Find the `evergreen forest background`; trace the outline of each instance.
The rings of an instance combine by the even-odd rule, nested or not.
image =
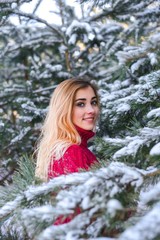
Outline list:
[[[55,8],[51,10],[53,14],[52,23],[37,15],[38,8],[47,0],[0,0],[0,7],[0,168],[0,239],[7,240],[18,239],[52,240],[76,240],[80,239],[101,240],[160,240],[160,234],[160,139],[160,0],[76,0],[80,10],[79,14],[64,0],[53,0]],[[76,76],[87,77],[98,85],[101,102],[101,114],[96,136],[90,147],[99,160],[100,165],[88,172],[82,172],[56,178],[47,183],[42,183],[34,177],[35,160],[32,156],[47,109],[50,97],[57,84],[64,80]],[[64,225],[54,226],[53,222],[58,216],[72,214],[77,207],[81,207],[81,214],[77,215],[72,221]],[[31,14],[26,12],[20,7],[25,3],[37,2]],[[17,15],[20,24],[16,25],[10,19]],[[55,13],[60,21],[56,22]]]

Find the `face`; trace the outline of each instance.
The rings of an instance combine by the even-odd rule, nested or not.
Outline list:
[[[95,94],[93,89],[89,86],[90,87],[83,88],[78,90],[76,94],[73,107],[72,118],[73,123],[79,127],[86,130],[93,130],[93,129],[95,126],[97,118],[99,114],[98,100]]]

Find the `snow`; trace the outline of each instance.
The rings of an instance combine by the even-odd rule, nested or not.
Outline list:
[[[134,63],[132,64],[131,69],[132,73],[137,72],[135,71],[139,70],[140,67],[143,66],[144,62],[145,64],[146,59],[144,58],[142,58],[140,59]]]
[[[141,240],[139,239],[147,240],[151,240],[155,239],[155,237],[160,235],[160,227],[159,229],[160,221],[160,214],[159,216],[160,208],[160,204],[156,204],[151,211],[143,217],[142,217],[140,221],[133,226],[128,228],[124,233],[122,233],[118,239],[119,240]]]
[[[144,141],[144,140],[137,138],[139,137],[134,137],[136,138],[127,145],[129,146],[126,146],[117,151],[113,156],[113,159],[116,159],[121,157],[122,156],[131,156],[129,155],[135,156],[140,147],[143,145]]]
[[[141,59],[143,59],[148,57],[149,58],[152,65],[153,65],[157,64],[157,60],[156,55],[155,53],[149,51],[152,51],[153,46],[158,48],[160,44],[160,35],[159,33],[151,36],[147,42],[146,41],[142,42],[141,46],[137,47],[127,47],[122,51],[117,52],[116,55],[118,59],[120,64],[124,64],[128,61],[133,60],[138,60],[142,56],[144,56],[145,57]],[[133,65],[133,70],[132,68],[133,73],[136,69],[138,69],[142,63],[140,59],[135,65]]]
[[[151,156],[160,155],[160,142],[158,143],[151,148],[150,153]]]
[[[151,128],[147,127],[144,127],[141,131],[142,136],[147,138],[146,139],[147,142],[147,139],[151,139],[152,137],[152,140],[158,140],[160,135],[160,127]]]
[[[127,166],[123,163],[119,162],[112,162],[109,166],[108,172],[109,170],[109,177],[111,174],[120,175],[121,175],[121,179],[119,181],[123,184],[131,183],[133,187],[134,186],[137,187],[141,186],[141,185],[143,181],[142,175],[138,173],[139,172],[135,169]]]
[[[139,129],[139,135],[132,137],[128,136],[125,138],[124,139],[114,138],[103,137],[104,141],[112,146],[116,146],[120,148],[120,149],[115,152],[112,157],[115,160],[117,160],[126,156],[130,156],[135,157],[138,151],[145,145],[150,146],[150,143],[154,141],[159,141],[160,133],[160,127],[152,128],[144,127],[146,128]],[[158,147],[155,147],[155,151],[159,152],[159,144]]]
[[[23,122],[30,123],[34,118],[34,116],[19,116],[19,120],[22,120]]]
[[[132,107],[128,104],[126,103],[123,103],[119,104],[117,109],[117,113],[126,112],[128,112],[131,108]]]
[[[77,34],[72,34],[68,42],[69,44],[73,44],[73,46],[76,42],[77,36]]]
[[[156,33],[150,36],[149,41],[151,45],[151,46],[155,45],[153,46],[158,47],[160,43],[160,33],[158,33],[160,32]],[[145,41],[145,46],[147,44]]]
[[[71,213],[72,208],[75,209],[78,205],[83,209],[82,213],[77,215],[72,221],[67,224],[56,226],[52,226],[45,229],[40,235],[38,239],[48,240],[53,238],[54,235],[58,236],[63,233],[69,240],[71,236],[79,236],[80,233],[83,233],[83,229],[89,224],[91,218],[97,213],[105,210],[106,213],[110,215],[111,218],[115,216],[116,212],[123,209],[123,208],[119,200],[115,198],[116,194],[123,192],[126,186],[133,183],[134,188],[141,186],[143,180],[141,174],[135,169],[128,167],[123,163],[113,162],[106,168],[101,168],[93,172],[74,173],[65,176],[61,176],[51,180],[47,183],[37,187],[30,188],[23,193],[26,198],[30,201],[41,195],[43,196],[51,192],[59,186],[63,189],[58,194],[56,198],[57,202],[55,208],[42,208],[38,208],[25,210],[23,213],[23,217],[25,220],[25,225],[29,232],[34,234],[33,229],[32,222],[35,223],[35,218],[43,223],[41,215],[44,213],[44,221],[48,221],[52,215],[53,217],[63,214]],[[106,218],[100,217],[93,224],[88,227],[88,232],[93,236],[97,236],[98,231],[103,227],[103,224],[109,224],[109,218],[106,222]],[[96,226],[96,232],[94,230]]]
[[[52,89],[46,85],[52,84],[55,78],[57,82],[62,78],[66,78],[77,73],[86,73],[90,76],[102,80],[103,90],[101,92],[104,117],[107,127],[114,128],[116,124],[117,130],[121,123],[125,125],[120,118],[129,114],[129,118],[134,116],[134,112],[138,118],[142,106],[146,107],[147,117],[142,118],[142,124],[152,123],[160,117],[160,108],[153,109],[153,106],[158,106],[158,91],[160,71],[153,73],[158,67],[157,64],[157,56],[160,45],[160,33],[153,34],[156,20],[152,26],[152,22],[159,14],[159,8],[154,12],[147,7],[143,9],[147,5],[146,0],[142,3],[134,5],[132,1],[124,1],[120,0],[111,5],[109,10],[116,5],[117,19],[132,19],[132,24],[131,28],[124,30],[126,24],[118,25],[109,23],[108,18],[105,22],[105,17],[99,18],[96,25],[91,15],[85,18],[85,22],[69,19],[70,24],[60,29],[60,33],[62,33],[62,39],[54,36],[55,31],[44,30],[38,33],[36,27],[29,29],[26,22],[26,27],[18,26],[17,31],[20,37],[12,40],[0,54],[16,59],[22,48],[33,49],[33,55],[28,61],[27,68],[22,64],[17,64],[14,69],[6,69],[8,85],[1,94],[1,96],[5,95],[6,100],[12,93],[17,99],[15,106],[17,109],[21,104],[21,112],[18,121],[27,123],[35,117],[42,117],[42,109],[37,108],[35,102],[44,103]],[[37,216],[41,220],[47,220],[48,216],[65,213],[78,205],[86,212],[73,221],[69,230],[64,226],[50,228],[51,238],[48,234],[48,239],[54,239],[52,233],[64,232],[64,238],[76,240],[78,233],[81,232],[80,226],[86,227],[85,219],[91,218],[95,212],[99,212],[103,209],[112,216],[122,207],[117,198],[118,193],[123,193],[129,183],[136,188],[140,187],[143,181],[142,175],[147,175],[147,171],[134,169],[120,163],[115,162],[109,165],[107,161],[106,167],[97,171],[70,175],[61,177],[41,186],[31,186],[22,194],[26,200],[26,207],[38,199],[62,187],[56,199],[56,210],[49,206],[27,209],[23,212],[26,218],[26,222],[32,225],[33,218]],[[123,162],[129,156],[129,160],[139,154],[141,148],[143,157],[143,149],[149,148],[153,146],[148,157],[144,153],[144,160],[149,161],[150,156],[155,156],[160,154],[160,128],[149,127],[151,128],[136,129],[137,136],[130,135],[130,130],[120,132],[112,138],[104,137],[104,140],[114,149],[118,149],[110,160],[119,160],[120,157]],[[130,238],[133,239],[133,233],[141,238],[144,231],[148,232],[152,226],[152,220],[155,224],[151,232],[157,231],[156,220],[158,225],[158,216],[155,215],[155,219],[151,218],[151,221],[143,219],[140,229],[137,224],[130,233]],[[159,201],[160,188],[157,184],[152,190],[142,194],[142,200],[145,204]],[[23,83],[24,78],[20,72],[25,70],[29,71],[31,80],[30,85],[26,82],[24,89],[21,84],[12,84],[14,80],[20,77]],[[17,206],[19,211],[24,202],[16,200],[4,206],[3,210],[16,211]],[[144,41],[142,45],[138,45],[140,41],[134,41],[138,33],[138,27],[147,24],[149,29],[144,27]],[[65,72],[64,55],[67,48],[69,51],[69,58],[72,68],[70,73]],[[20,142],[30,129],[25,128],[23,133],[17,125],[19,132],[17,137],[11,139],[11,143],[15,143]],[[31,94],[34,98],[33,103],[25,98],[23,100],[17,98],[17,93],[23,96],[27,88],[29,98],[31,89]],[[5,28],[1,27],[2,40],[5,34],[12,36],[14,28]],[[68,46],[67,42],[74,45],[77,41],[88,42],[81,53],[80,46]],[[95,228],[97,233],[105,220],[101,218],[99,222],[89,231],[93,232]],[[38,56],[39,51],[39,47],[45,45],[44,52]],[[117,66],[117,62],[116,55],[121,63],[126,63],[126,66]],[[105,14],[105,8],[101,7],[101,12],[94,16],[98,17],[101,14]],[[46,94],[46,98],[42,99],[37,99],[37,95]],[[84,64],[83,58],[90,62],[90,66]],[[149,67],[152,67],[152,73],[147,75],[145,70],[150,71]],[[55,46],[57,50],[56,54],[51,53]],[[146,60],[149,64],[148,69],[143,69],[146,65]],[[125,47],[129,43],[137,46]],[[118,12],[123,4],[127,7],[122,8],[122,11]],[[147,168],[149,173],[156,170]],[[38,88],[42,83],[46,88]],[[145,35],[150,28],[149,37]],[[141,25],[140,18],[145,18]],[[124,49],[116,54],[117,49]],[[3,2],[11,2],[12,0],[3,0]],[[16,8],[16,4],[12,4],[12,8]],[[130,11],[135,14],[131,18]],[[130,37],[125,40],[126,33]],[[142,73],[138,70],[142,70],[143,77],[139,77]],[[73,54],[77,55],[76,62]],[[4,128],[3,120],[0,124]],[[110,13],[107,8],[106,15]],[[53,81],[48,80],[53,76]],[[157,204],[157,212],[159,212],[159,208]],[[20,42],[15,44],[16,39]],[[90,46],[95,43],[96,47]],[[145,235],[146,239],[151,236]],[[8,129],[14,133],[12,128]],[[150,4],[151,8],[155,4]],[[133,11],[139,11],[139,14]],[[73,183],[76,187],[71,186]],[[47,39],[43,38],[47,35]],[[138,156],[135,161],[140,157]]]
[[[144,175],[147,175],[151,173],[157,172],[157,167],[153,166],[150,166],[145,169],[147,170],[141,169],[137,169],[137,171],[138,171]]]
[[[5,125],[1,120],[0,123],[0,127],[4,127]]]
[[[0,209],[0,219],[3,215],[3,217],[6,216],[20,205],[24,198],[23,196],[17,196],[15,200],[13,201],[8,202],[1,208]]]
[[[114,187],[112,182],[112,188],[110,190],[110,194],[109,195],[110,197],[114,197],[119,191],[120,190],[119,187],[120,186],[114,185]],[[108,183],[107,186],[109,187]]]
[[[133,101],[135,104],[144,103],[142,104],[149,102],[154,96],[156,97],[157,92],[153,90],[153,85],[152,87],[153,81],[153,79],[151,83],[150,81],[150,77],[152,76],[149,76],[144,79],[145,78],[141,78],[138,80],[142,83],[140,84],[135,85],[131,85],[127,88],[118,90],[116,89],[119,88],[117,83],[111,85],[110,87],[109,83],[107,86],[109,87],[109,91],[104,92],[101,98],[101,101],[104,107],[103,112],[103,113],[107,113],[108,115],[114,111],[115,112],[119,111],[119,112],[123,113],[123,103],[124,105],[124,111],[126,111],[130,109],[132,105]],[[149,96],[144,96],[144,92],[145,90],[149,92]],[[157,78],[159,73],[157,71]],[[121,107],[122,105],[122,109],[121,111]],[[143,84],[142,82],[143,80]]]
[[[18,135],[14,138],[11,140],[11,144],[21,141],[26,134],[31,130],[31,127],[27,127],[23,129],[22,129],[20,133],[18,134],[20,135]]]
[[[116,214],[117,210],[122,210],[123,208],[120,202],[116,199],[112,199],[108,201],[107,205],[107,209],[108,213],[112,216],[110,217],[114,217]]]
[[[14,3],[11,4],[11,7],[12,9],[17,8],[17,3],[12,2]]]
[[[66,31],[66,35],[71,36],[75,30],[82,29],[84,29],[86,32],[91,33],[92,33],[92,29],[90,25],[89,24],[85,22],[81,22],[76,20],[73,20],[71,24],[67,29]]]
[[[160,117],[160,108],[157,108],[152,110],[147,114],[147,118],[156,117]]]
[[[140,202],[144,205],[145,205],[153,201],[157,201],[156,200],[158,201],[160,197],[160,182],[158,183],[154,186],[154,189],[152,186],[150,190],[148,190],[145,192],[142,191],[140,197]]]
[[[108,35],[112,33],[112,34],[115,33],[122,31],[122,26],[121,25],[117,23],[118,24],[109,23],[111,24],[107,24],[103,25],[103,26],[100,31],[103,36],[106,35]]]
[[[49,64],[48,65],[47,63],[46,68],[52,71],[53,72],[57,72],[62,70],[63,69],[62,65],[58,64],[53,66]]]
[[[89,196],[86,196],[82,201],[81,205],[84,210],[87,209],[88,209],[88,207],[90,204],[90,200]]]
[[[35,115],[33,116],[37,115],[35,116],[41,116],[42,113],[45,112],[44,110],[40,109],[37,107],[36,106],[34,103],[35,102],[28,101],[26,102],[21,104],[21,106],[24,111],[24,112],[29,114],[30,113]]]
[[[61,187],[62,189],[58,194],[56,198],[57,203],[55,207],[48,205],[42,207],[38,207],[30,209],[24,209],[21,220],[24,219],[26,227],[30,229],[32,225],[32,218],[35,225],[35,217],[39,221],[43,222],[43,220],[47,221],[51,221],[54,216],[71,213],[73,209],[80,205],[80,207],[86,211],[75,218],[75,222],[70,224],[77,224],[77,219],[79,219],[83,227],[89,219],[96,212],[102,209],[106,209],[112,217],[116,212],[116,210],[120,210],[121,206],[118,200],[115,199],[116,194],[124,191],[122,185],[127,187],[127,184],[134,183],[133,185],[135,188],[140,186],[142,183],[142,177],[140,173],[135,169],[128,167],[124,163],[113,162],[106,168],[102,168],[92,172],[75,173],[64,176],[61,176],[51,180],[47,183],[45,183],[39,186],[31,186],[13,201],[5,205],[0,211],[0,216],[3,216],[9,212],[15,211],[21,205],[24,200],[31,202],[37,198],[53,192],[58,188],[56,187]],[[84,215],[86,220],[82,223],[82,218],[84,218]]]
[[[127,143],[129,142],[126,137],[126,139],[116,138],[111,138],[104,136],[103,138],[106,142],[116,146],[118,145],[122,146]]]
[[[157,55],[154,53],[148,53],[148,56],[150,60],[151,65],[153,65],[153,66],[157,64],[158,64]]]

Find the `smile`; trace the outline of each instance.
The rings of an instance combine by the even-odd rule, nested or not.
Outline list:
[[[95,119],[93,118],[95,117],[88,117],[90,118],[85,118],[82,120],[90,120],[90,121]]]

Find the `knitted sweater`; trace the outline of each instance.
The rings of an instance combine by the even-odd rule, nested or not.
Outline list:
[[[50,163],[48,174],[48,179],[62,175],[65,175],[70,173],[77,172],[81,169],[89,170],[89,167],[94,164],[98,162],[95,156],[87,147],[87,141],[95,135],[94,131],[85,130],[76,126],[76,128],[81,138],[81,144],[79,145],[74,144],[69,147],[61,158]],[[54,225],[58,225],[70,222],[74,217],[75,216],[81,212],[80,208],[78,206],[74,214],[70,214],[68,217],[60,216],[55,220]]]
[[[79,135],[80,133],[81,140],[81,144],[79,145],[74,144],[69,147],[61,158],[50,163],[48,174],[48,179],[62,175],[65,175],[70,173],[77,172],[81,169],[83,169],[88,170],[91,165],[97,162],[97,160],[95,156],[87,147],[87,141],[95,135],[95,133],[94,132],[89,130],[85,130],[81,128],[76,126],[76,130],[77,128]]]

